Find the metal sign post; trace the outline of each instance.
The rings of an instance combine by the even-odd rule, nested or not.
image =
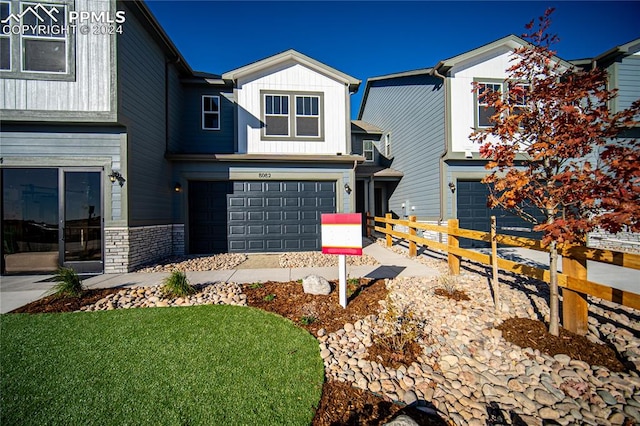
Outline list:
[[[322,253],[327,254],[335,254],[339,255],[339,302],[342,307],[346,308],[347,302],[346,289],[347,285],[346,276],[346,255],[362,255],[362,216],[358,213],[339,213],[335,214],[322,214],[321,219]]]

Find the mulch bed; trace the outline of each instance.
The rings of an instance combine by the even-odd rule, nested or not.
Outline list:
[[[117,293],[122,288],[108,288],[106,289],[88,289],[83,291],[80,297],[60,297],[52,295],[43,298],[30,303],[14,310],[10,313],[45,313],[68,312],[73,312],[79,310],[83,306],[91,305],[110,294]]]
[[[608,346],[593,343],[583,336],[577,335],[560,327],[559,336],[554,336],[549,333],[546,325],[542,322],[524,318],[512,318],[503,322],[497,329],[501,330],[504,339],[523,348],[529,347],[551,356],[564,353],[573,359],[585,361],[592,366],[598,365],[606,367],[610,370],[616,372],[626,371],[625,366],[618,360],[616,352]]]

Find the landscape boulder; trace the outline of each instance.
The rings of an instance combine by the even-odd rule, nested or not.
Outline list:
[[[302,283],[304,292],[308,294],[319,295],[329,295],[331,291],[331,286],[329,282],[324,278],[320,276],[316,275],[309,275],[303,279]]]

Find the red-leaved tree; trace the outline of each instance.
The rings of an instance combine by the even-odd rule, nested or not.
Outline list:
[[[504,208],[535,224],[534,230],[543,232],[543,243],[548,245],[550,255],[550,317],[549,332],[557,336],[559,332],[559,307],[557,266],[559,244],[585,242],[587,233],[598,227],[615,233],[623,229],[640,232],[640,145],[638,141],[622,138],[622,131],[639,124],[636,120],[640,115],[640,99],[624,111],[614,112],[608,107],[618,91],[607,89],[607,71],[596,67],[586,70],[571,66],[557,58],[551,47],[559,38],[548,33],[553,9],[548,9],[544,15],[526,26],[528,32],[521,36],[530,43],[515,50],[504,86],[510,88],[506,93],[490,92],[477,83],[474,88],[480,99],[496,112],[491,116],[492,126],[472,133],[471,138],[481,144],[480,154],[489,161],[485,167],[492,171],[483,181],[491,187],[488,206]]]

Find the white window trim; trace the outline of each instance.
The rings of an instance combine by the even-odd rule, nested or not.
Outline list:
[[[375,158],[375,154],[374,143],[372,140],[364,140],[363,143],[363,155],[365,158],[365,162],[374,162]],[[371,159],[367,159],[367,153],[370,152],[371,154]],[[370,148],[368,150],[367,148],[367,144],[370,144]]]
[[[266,136],[270,138],[274,138],[281,137],[286,138],[290,137],[291,133],[291,125],[290,121],[291,113],[291,108],[292,104],[291,100],[291,96],[287,94],[273,93],[264,93],[263,102],[265,107],[264,116],[266,122],[266,117],[270,116],[275,117],[287,117],[287,131],[286,135],[270,135],[266,134],[266,129],[265,132]],[[286,114],[282,113],[277,114],[273,113],[268,114],[266,111],[267,99],[268,96],[275,97],[284,98],[284,97],[288,98],[288,111]]]
[[[474,94],[475,98],[476,111],[475,112],[476,128],[483,129],[492,127],[492,124],[484,125],[480,124],[480,108],[484,108],[488,106],[488,102],[481,102],[479,90]],[[504,96],[504,90],[503,83],[479,80],[476,83],[479,85],[484,85],[499,86],[500,91]]]
[[[391,156],[391,150],[390,133],[388,133],[385,135],[384,144],[384,156],[389,159]]]
[[[321,127],[320,129],[321,124],[320,109],[321,103],[320,96],[316,95],[311,95],[301,94],[299,95],[295,95],[294,99],[295,113],[294,112],[296,121],[298,117],[303,117],[310,118],[308,117],[317,118],[317,136],[309,135],[299,135],[297,125],[295,131],[296,137],[313,138],[321,138]],[[318,114],[298,114],[297,107],[297,102],[298,98],[316,98],[318,103]]]
[[[221,130],[221,111],[220,96],[216,95],[202,95],[201,108],[201,126],[202,130]],[[218,126],[214,128],[215,127],[205,127],[205,117],[207,114],[216,115],[218,116]],[[209,99],[214,97],[218,106],[218,111],[205,111],[205,99]]]

